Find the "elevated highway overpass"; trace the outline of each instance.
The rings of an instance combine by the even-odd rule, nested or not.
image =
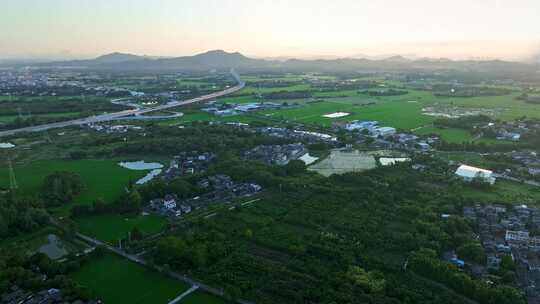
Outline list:
[[[46,130],[71,126],[119,120],[131,116],[139,116],[156,111],[166,110],[172,108],[209,100],[228,95],[236,92],[244,88],[245,83],[235,71],[231,70],[231,74],[237,83],[236,85],[221,91],[197,97],[192,99],[181,101],[171,101],[166,104],[144,109],[140,108],[133,109],[99,115],[78,119],[52,123],[3,131],[0,131],[0,137],[10,136],[18,133],[29,132],[38,132]]]

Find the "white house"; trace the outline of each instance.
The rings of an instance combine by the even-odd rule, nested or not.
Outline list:
[[[364,129],[371,130],[377,126],[379,122],[375,121],[364,121],[354,120],[356,121],[351,121],[351,122],[345,125],[345,129],[349,131],[358,130],[362,130]]]
[[[172,196],[168,195],[167,195],[163,201],[163,204],[164,208],[168,209],[172,209],[176,208],[176,202],[174,198]]]
[[[508,230],[506,231],[505,240],[508,241],[512,241],[525,242],[529,241],[529,232],[523,231],[512,231]]]
[[[456,170],[455,174],[459,176],[464,179],[464,180],[469,182],[476,178],[480,178],[484,180],[486,182],[490,184],[494,184],[496,179],[493,177],[493,173],[492,171],[474,167],[466,165],[462,165]]]

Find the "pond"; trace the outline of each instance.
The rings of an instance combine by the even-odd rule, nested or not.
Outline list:
[[[14,148],[15,146],[14,144],[7,142],[1,142],[0,144],[0,148],[5,149],[10,148]]]
[[[157,176],[162,172],[163,165],[159,163],[155,162],[148,163],[143,160],[139,161],[127,162],[120,162],[119,165],[124,168],[132,170],[151,170],[147,175],[135,182],[139,185],[144,184],[150,181]]]
[[[127,169],[134,170],[148,170],[159,169],[163,168],[163,165],[159,163],[155,162],[148,163],[143,160],[139,161],[125,162],[120,162],[119,165]]]
[[[139,185],[144,184],[148,182],[157,176],[162,172],[162,169],[155,169],[153,170],[152,170],[145,176],[137,181],[135,183]]]
[[[68,254],[68,252],[65,248],[61,240],[54,234],[49,234],[47,237],[48,243],[41,246],[38,250],[39,252],[44,254],[48,256],[49,258],[54,260],[59,259]]]

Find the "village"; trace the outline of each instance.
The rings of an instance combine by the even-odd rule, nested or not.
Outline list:
[[[540,293],[540,209],[523,205],[517,205],[513,206],[497,204],[477,204],[473,206],[463,208],[463,216],[474,223],[477,230],[477,236],[484,251],[486,264],[482,265],[468,264],[468,262],[457,259],[453,260],[456,265],[467,266],[474,276],[489,278],[488,273],[497,272],[502,268],[506,270],[514,270],[519,286],[525,290],[528,296],[538,298]]]
[[[219,203],[229,203],[234,199],[248,197],[256,194],[262,190],[261,186],[255,183],[239,183],[235,182],[227,175],[220,174],[200,179],[196,184],[204,192],[197,196],[188,199],[180,200],[175,194],[168,194],[163,198],[152,199],[144,212],[152,213],[156,213],[173,219],[188,214],[193,210],[197,210],[202,208],[206,208],[212,204]]]

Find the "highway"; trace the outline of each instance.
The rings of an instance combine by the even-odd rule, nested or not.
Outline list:
[[[166,104],[150,108],[142,109],[137,108],[118,112],[110,113],[72,120],[40,125],[3,131],[0,131],[0,137],[10,136],[18,133],[27,132],[37,132],[57,128],[103,122],[121,119],[128,116],[141,115],[148,113],[153,112],[204,101],[220,97],[231,94],[240,90],[245,87],[245,83],[234,70],[231,70],[231,75],[235,78],[237,85],[218,92],[205,95],[188,100],[182,101],[171,101]]]

